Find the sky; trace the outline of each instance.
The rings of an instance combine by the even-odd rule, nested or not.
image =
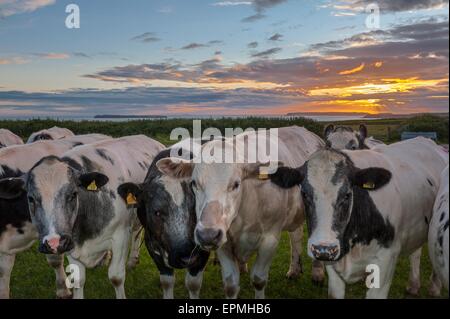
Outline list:
[[[449,44],[448,15],[448,0],[228,0],[14,0],[0,0],[0,118],[61,116],[87,117],[99,114],[192,116],[205,115],[279,115],[296,112],[340,112],[397,113],[448,112]],[[80,28],[68,28],[66,6],[76,3],[80,14]]]

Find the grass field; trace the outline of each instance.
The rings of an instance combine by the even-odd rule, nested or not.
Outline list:
[[[159,140],[165,144],[174,143],[167,138],[172,128],[177,127],[191,128],[192,124],[191,120],[136,121],[130,122],[59,122],[50,120],[22,121],[0,121],[0,127],[9,129],[26,139],[34,131],[56,125],[69,128],[78,134],[97,132],[117,136],[136,134],[145,134]],[[53,271],[47,266],[45,259],[35,247],[17,256],[11,282],[11,298],[54,298],[55,294]],[[285,277],[289,264],[289,245],[287,234],[284,234],[271,270],[266,294],[267,298],[327,298],[327,288],[314,286],[311,281],[311,260],[304,254],[304,273],[299,279],[289,280]],[[421,130],[438,130],[441,143],[448,143],[448,118],[439,118],[428,117],[410,120],[381,120],[367,121],[370,135],[389,143],[398,140],[401,131],[406,129]],[[126,282],[127,298],[160,298],[162,294],[159,284],[159,275],[156,268],[144,247],[141,247],[141,263],[133,270],[128,272]],[[303,119],[289,119],[291,120],[254,118],[255,119],[241,119],[203,120],[204,127],[216,127],[222,130],[226,127],[240,127],[244,129],[248,127],[278,127],[292,125],[304,126],[320,135],[325,124]],[[85,298],[115,298],[114,290],[108,280],[106,268],[87,270],[87,281],[85,289]],[[224,298],[220,275],[220,268],[210,262],[207,267],[201,294],[202,298]],[[409,270],[409,263],[407,257],[402,257],[398,263],[390,293],[390,298],[404,298]],[[428,298],[427,289],[431,272],[431,267],[426,250],[422,256],[422,287],[419,297]],[[253,291],[248,275],[243,274],[241,280],[241,289],[240,298],[253,298]],[[361,284],[347,286],[347,298],[364,298],[366,288]],[[184,288],[184,272],[178,271],[175,298],[187,298],[187,292]],[[345,124],[357,127],[360,121],[345,122]],[[388,135],[388,126],[392,132]]]

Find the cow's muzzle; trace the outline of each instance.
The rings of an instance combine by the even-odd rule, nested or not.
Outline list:
[[[43,240],[39,246],[39,252],[46,254],[61,254],[71,250],[74,248],[74,244],[72,239],[70,236],[66,235],[61,235],[63,236],[50,238]]]
[[[337,245],[316,245],[312,244],[310,249],[313,256],[316,260],[325,261],[334,261],[339,254],[339,246]]]
[[[201,247],[205,250],[209,251],[210,250],[217,249],[223,237],[223,232],[221,229],[213,228],[203,228],[201,229],[196,229],[195,234],[196,240]]]

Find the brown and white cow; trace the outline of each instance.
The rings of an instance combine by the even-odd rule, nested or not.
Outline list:
[[[16,198],[4,198],[0,192],[0,298],[9,298],[9,288],[10,276],[14,263],[16,254],[29,248],[37,238],[37,233],[36,229],[32,224],[26,194]],[[98,134],[92,134],[88,135],[82,135],[58,141],[41,141],[35,143],[8,147],[0,150],[0,179],[13,178],[21,176],[30,170],[33,165],[43,157],[51,155],[60,155],[69,150],[77,146],[110,138],[109,136]],[[55,269],[57,289],[56,294],[58,298],[70,297],[70,292],[66,289],[65,282],[65,275],[63,265],[63,256],[47,256],[48,263]]]
[[[270,177],[274,183],[284,188],[301,185],[301,192],[305,205],[307,222],[309,230],[308,253],[313,259],[325,261],[327,265],[329,298],[344,298],[346,284],[356,282],[365,278],[369,270],[378,269],[379,286],[368,289],[367,298],[387,298],[397,260],[400,254],[409,255],[421,247],[426,242],[428,234],[428,222],[431,218],[434,202],[438,189],[441,172],[448,163],[448,155],[432,141],[424,138],[418,138],[389,145],[377,146],[371,150],[351,151],[340,151],[330,148],[319,150],[303,165],[295,169],[289,168],[280,168]]]
[[[439,191],[434,206],[433,215],[430,224],[428,239],[428,244],[430,257],[433,267],[435,273],[447,290],[449,286],[449,167],[447,166],[441,176]],[[438,286],[436,286],[438,292],[440,290]]]
[[[18,136],[9,130],[5,129],[0,129],[0,149],[8,146],[15,145],[19,145],[24,144],[22,139]]]
[[[66,128],[62,128],[55,126],[54,127],[47,129],[42,130],[31,134],[27,141],[27,144],[42,140],[57,140],[72,137],[76,135],[70,130]]]
[[[331,124],[326,127],[324,134],[326,142],[329,146],[339,150],[340,149],[354,150],[361,149],[370,149],[374,147],[379,145],[383,145],[384,143],[371,137],[368,137],[368,132],[367,127],[363,124],[360,125],[358,132],[354,131],[351,127],[341,126],[335,126]]]
[[[100,265],[111,250],[112,256],[108,271],[109,278],[115,289],[117,298],[125,298],[125,291],[124,287],[126,262],[133,227],[137,218],[134,208],[123,201],[116,191],[119,185],[127,182],[138,183],[142,182],[153,159],[165,146],[143,135],[137,135],[97,142],[75,148],[65,153],[60,157],[53,156],[45,157],[35,164],[24,177],[0,181],[0,188],[3,193],[13,197],[26,191],[30,208],[31,218],[39,233],[39,251],[46,254],[58,254],[67,253],[70,264],[77,269],[74,281],[73,294],[76,299],[84,297],[85,269]]]
[[[264,299],[270,266],[278,245],[282,231],[290,231],[292,256],[289,275],[300,272],[300,258],[304,216],[302,199],[298,196],[298,189],[286,191],[259,178],[259,168],[265,165],[251,160],[265,157],[266,148],[261,145],[270,144],[271,151],[278,147],[278,159],[288,165],[294,167],[300,165],[324,143],[318,136],[301,127],[278,128],[278,137],[259,135],[254,132],[249,132],[238,135],[234,138],[223,141],[212,141],[202,146],[202,155],[212,153],[213,158],[206,161],[181,161],[174,158],[161,159],[156,165],[164,174],[189,181],[194,192],[196,204],[197,224],[195,228],[195,240],[201,248],[208,251],[217,249],[217,254],[221,264],[225,293],[228,298],[237,298],[239,291],[240,274],[239,264],[245,263],[256,251],[257,257],[250,274],[255,290],[255,297]],[[223,153],[235,154],[235,161],[224,163],[222,156]],[[322,265],[318,263],[316,268],[318,280],[322,279],[323,274]],[[258,145],[257,149],[251,146]]]

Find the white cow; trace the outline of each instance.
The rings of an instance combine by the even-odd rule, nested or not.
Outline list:
[[[10,276],[14,263],[16,254],[29,248],[37,238],[37,232],[31,221],[26,195],[14,199],[8,198],[3,198],[0,193],[0,298],[9,298],[9,290]],[[60,155],[76,146],[83,144],[90,143],[110,138],[111,137],[99,134],[92,134],[88,135],[82,135],[59,141],[42,141],[31,144],[12,146],[0,150],[0,179],[17,177],[26,173],[38,161],[45,156],[54,155]],[[65,298],[70,296],[70,292],[66,289],[65,282],[65,275],[63,265],[63,256],[47,256],[48,263],[55,269],[57,289],[56,294],[58,298]]]
[[[329,148],[318,151],[302,166],[296,169],[281,168],[271,176],[272,181],[283,188],[287,188],[300,184],[302,196],[304,200],[309,228],[308,254],[316,260],[327,261],[329,298],[345,298],[345,283],[353,283],[365,278],[368,271],[374,268],[379,271],[379,287],[371,287],[367,293],[367,298],[387,298],[398,257],[402,254],[409,255],[421,247],[427,240],[428,226],[439,185],[440,174],[448,162],[448,154],[432,141],[424,138],[418,138],[385,146],[377,146],[371,150],[351,151],[340,151]]]
[[[27,144],[35,142],[41,140],[57,140],[75,136],[75,134],[70,130],[66,128],[62,128],[55,126],[54,127],[47,129],[42,130],[31,134],[28,140],[27,139]]]
[[[75,148],[65,153],[60,157],[52,156],[44,158],[34,165],[25,177],[0,181],[0,188],[5,194],[9,191],[11,198],[19,193],[21,188],[26,189],[32,220],[39,233],[39,251],[48,254],[58,254],[67,253],[70,264],[76,266],[79,274],[73,292],[74,298],[84,298],[85,268],[91,268],[100,264],[111,250],[112,256],[108,271],[109,278],[115,289],[117,298],[126,298],[124,289],[126,261],[134,223],[137,218],[134,208],[126,203],[117,193],[118,186],[125,182],[142,183],[154,157],[165,147],[161,144],[143,135],[138,135],[97,142]]]
[[[13,145],[19,145],[23,144],[23,140],[18,136],[12,132],[6,129],[0,129],[0,148],[2,148]]]
[[[173,177],[190,180],[195,195],[196,205],[197,223],[194,234],[196,243],[205,250],[216,250],[221,266],[225,293],[228,298],[238,297],[240,277],[239,264],[246,263],[253,254],[258,254],[250,275],[255,289],[255,298],[264,298],[270,266],[278,245],[282,230],[290,231],[292,256],[289,275],[300,272],[300,258],[304,216],[302,199],[298,196],[298,189],[290,190],[283,190],[260,178],[259,170],[264,164],[252,161],[266,156],[266,144],[270,144],[272,153],[278,146],[278,159],[293,167],[303,164],[309,155],[324,145],[323,141],[316,135],[301,127],[278,128],[278,137],[257,136],[256,132],[247,132],[225,141],[212,141],[202,146],[203,156],[212,153],[212,159],[199,162],[201,163],[180,161],[175,158],[160,159],[156,165],[163,173]],[[236,160],[231,163],[223,163],[222,154],[235,154]],[[320,281],[323,276],[321,263],[315,263],[315,275]]]
[[[435,272],[447,291],[449,286],[449,208],[449,167],[447,166],[441,177],[439,190],[434,207],[433,215],[431,220],[428,238],[429,252],[433,267]]]

